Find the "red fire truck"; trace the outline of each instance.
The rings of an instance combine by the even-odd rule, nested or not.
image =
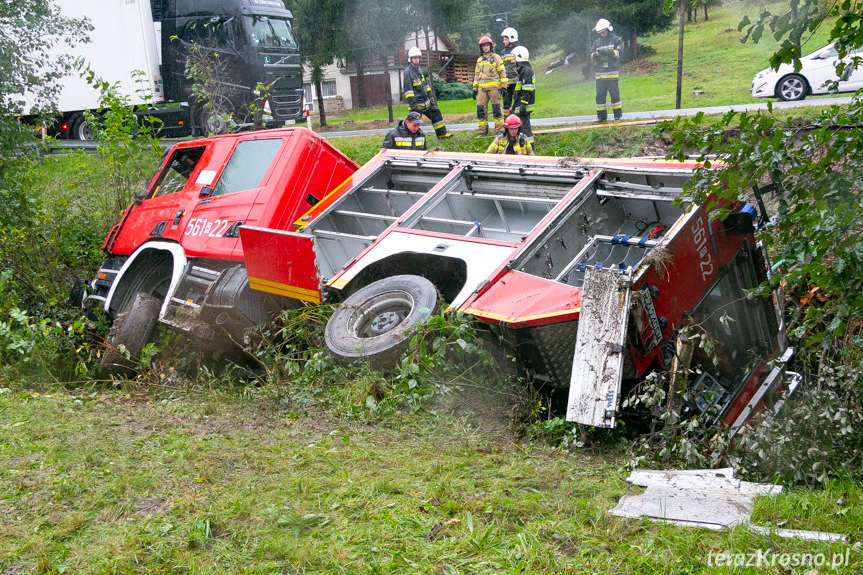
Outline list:
[[[766,277],[766,259],[753,234],[754,209],[747,204],[726,206],[734,213],[724,221],[710,219],[705,207],[677,201],[696,164],[665,161],[499,156],[460,153],[384,151],[297,220],[295,231],[245,224],[239,230],[251,289],[308,302],[342,301],[325,329],[329,351],[346,361],[361,359],[381,368],[392,366],[406,347],[414,328],[443,304],[494,325],[516,343],[511,351],[538,381],[569,390],[567,419],[588,425],[612,427],[616,424],[621,393],[655,370],[669,367],[680,332],[686,328],[713,343],[712,353],[694,349],[684,410],[716,409],[730,426],[740,425],[759,404],[780,405],[779,390],[796,386],[783,375],[791,351],[786,351],[781,316],[774,299],[746,295]]]
[[[107,255],[86,299],[100,303],[114,320],[102,362],[109,371],[126,371],[131,364],[121,346],[133,357],[137,357],[150,338],[157,321],[191,333],[207,342],[221,328],[240,340],[246,328],[270,321],[279,310],[296,302],[249,289],[239,231],[242,224],[263,226],[274,230],[293,229],[293,222],[356,170],[356,164],[315,133],[302,128],[296,128],[220,136],[178,143],[166,153],[160,168],[146,188],[137,194],[117,225],[112,228],[102,247]]]

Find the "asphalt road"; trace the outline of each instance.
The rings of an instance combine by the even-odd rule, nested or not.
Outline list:
[[[623,121],[638,120],[645,120],[683,116],[693,116],[700,112],[707,114],[723,114],[729,111],[744,111],[767,110],[768,101],[736,105],[695,108],[632,112],[623,113]],[[831,98],[810,98],[800,101],[792,102],[772,101],[773,109],[783,109],[813,106],[825,106],[837,104],[846,104],[851,102],[852,97],[833,97]],[[596,119],[595,115],[584,115],[549,118],[531,118],[531,127],[564,126],[562,125],[589,123]],[[373,135],[377,134],[384,135],[392,128],[382,129],[350,130],[326,132],[319,132],[328,139],[341,137]],[[478,124],[474,123],[450,124],[446,127],[451,131],[470,131],[478,129]]]

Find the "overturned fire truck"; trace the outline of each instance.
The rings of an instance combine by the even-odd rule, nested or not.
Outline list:
[[[622,392],[672,361],[680,330],[690,325],[714,343],[712,355],[694,347],[685,408],[691,411],[717,410],[728,425],[738,427],[760,405],[777,408],[798,381],[784,372],[788,359],[778,298],[750,297],[746,293],[766,279],[767,261],[753,234],[754,209],[748,203],[727,207],[733,212],[726,220],[710,219],[705,207],[676,201],[696,164],[665,161],[499,156],[460,153],[383,151],[297,220],[295,231],[248,225],[239,227],[249,285],[254,290],[309,302],[341,301],[325,330],[329,351],[346,361],[361,359],[381,368],[392,367],[406,348],[414,328],[442,304],[500,328],[516,343],[511,351],[538,381],[569,390],[567,420],[594,426],[615,427]]]

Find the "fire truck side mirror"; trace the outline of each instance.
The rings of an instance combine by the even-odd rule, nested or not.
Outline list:
[[[136,192],[133,197],[133,203],[136,205],[140,205],[147,196],[148,193],[146,189],[143,189]]]
[[[209,197],[214,189],[210,186],[203,186],[200,191],[199,193],[201,198],[205,197]]]

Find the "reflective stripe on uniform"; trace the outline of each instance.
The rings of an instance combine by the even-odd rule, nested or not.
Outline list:
[[[395,137],[394,142],[397,147],[415,147],[413,146],[421,147],[425,145],[425,138],[403,138]]]
[[[474,83],[474,86],[481,88],[484,88],[496,86],[500,84],[500,80],[494,80],[496,81],[491,81],[479,83]]]
[[[618,101],[619,102],[613,102],[611,105],[613,110],[614,109],[621,109],[622,107],[622,102]]]
[[[599,79],[615,79],[619,78],[619,73],[614,73],[612,74],[600,74],[596,76]]]
[[[445,122],[443,121],[440,122],[436,124],[433,124],[433,128],[436,130],[437,130],[445,126]]]

